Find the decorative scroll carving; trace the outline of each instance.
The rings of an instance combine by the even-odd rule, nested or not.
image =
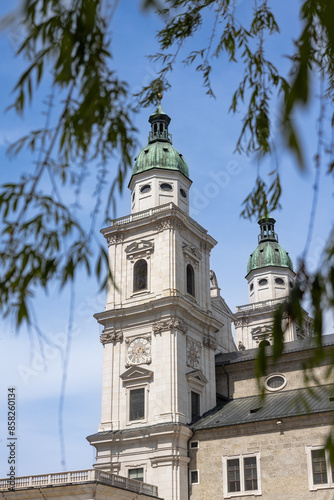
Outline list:
[[[113,343],[122,342],[123,340],[123,332],[105,332],[107,333],[102,333],[100,336],[100,341],[103,345],[107,343]]]
[[[251,335],[254,337],[255,336],[267,336],[272,334],[272,331],[273,327],[271,326],[264,325],[252,329],[251,331]]]
[[[184,323],[177,319],[173,318],[171,318],[171,319],[163,321],[158,321],[154,323],[153,322],[152,329],[154,334],[160,333],[167,330],[176,329],[180,331],[184,334],[187,332],[188,328]]]
[[[110,236],[107,238],[108,246],[110,246],[114,244],[122,243],[124,240],[124,234],[122,233],[114,233],[114,234]]]
[[[235,325],[237,328],[243,326],[247,326],[249,322],[249,320],[245,318],[242,318],[234,321]]]
[[[213,247],[213,245],[206,241],[202,240],[200,244],[200,247],[202,251],[206,254],[210,254],[211,251]]]
[[[149,259],[154,250],[154,243],[151,241],[146,241],[142,240],[139,242],[134,242],[127,247],[126,246],[125,252],[127,255],[127,259],[133,262],[138,259],[140,259],[144,258]]]
[[[267,340],[271,345],[272,341],[272,326],[264,325],[251,329],[251,334],[254,342],[255,340],[256,344],[258,344],[264,340]]]
[[[199,262],[202,258],[202,256],[201,251],[194,246],[186,245],[184,245],[182,249],[184,254],[191,258],[190,259],[196,261],[194,262]]]
[[[217,348],[217,342],[213,339],[209,337],[205,337],[203,340],[203,345],[215,351]]]
[[[157,231],[161,232],[162,231],[166,229],[170,229],[177,230],[180,232],[182,231],[183,227],[182,223],[176,218],[170,218],[157,222],[156,227]]]

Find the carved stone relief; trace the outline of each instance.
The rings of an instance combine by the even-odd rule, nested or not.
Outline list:
[[[213,247],[210,243],[203,240],[202,240],[200,244],[200,247],[202,251],[206,254],[210,254],[211,251]]]
[[[203,340],[203,342],[204,346],[208,347],[213,350],[215,351],[217,348],[217,342],[213,339],[209,337],[205,337]]]
[[[162,231],[166,229],[170,229],[177,230],[181,232],[183,228],[183,224],[176,218],[169,218],[164,220],[157,222],[156,227],[157,231],[161,232]]]
[[[113,343],[122,342],[123,340],[123,332],[105,332],[107,333],[102,333],[100,336],[100,341],[103,345],[109,343]]]
[[[107,238],[108,246],[110,246],[114,244],[122,243],[124,240],[124,234],[122,233],[115,233]]]
[[[243,318],[239,319],[235,321],[235,325],[237,328],[243,326],[247,326],[249,322],[250,321],[246,318]]]
[[[173,318],[171,318],[171,319],[163,321],[158,321],[154,323],[153,322],[152,329],[154,334],[160,333],[167,330],[176,329],[180,331],[184,334],[187,332],[188,328],[184,323],[177,319]]]

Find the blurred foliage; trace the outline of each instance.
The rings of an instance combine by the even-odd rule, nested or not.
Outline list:
[[[14,101],[11,107],[21,115],[31,101],[38,98],[39,87],[44,77],[50,86],[50,95],[46,104],[45,126],[21,138],[9,147],[9,154],[16,155],[23,148],[28,148],[38,158],[34,167],[28,168],[17,183],[3,185],[0,193],[1,233],[0,262],[2,273],[0,288],[0,306],[4,313],[14,313],[18,325],[31,320],[29,301],[38,287],[47,289],[52,281],[58,281],[61,287],[73,280],[83,266],[89,275],[94,267],[102,287],[106,282],[108,275],[108,261],[105,249],[95,238],[94,222],[102,204],[101,193],[105,186],[109,165],[119,161],[114,168],[114,181],[106,198],[105,219],[109,219],[109,211],[115,188],[122,190],[124,176],[130,164],[136,141],[135,130],[132,125],[132,114],[127,83],[119,79],[111,64],[110,41],[108,34],[110,17],[107,8],[102,15],[103,2],[98,0],[74,0],[70,2],[54,0],[25,0],[21,14],[25,38],[16,53],[29,62],[20,76],[14,89]],[[84,226],[76,216],[82,181],[86,177],[88,165],[96,170],[94,194],[96,201],[90,224]],[[70,203],[65,202],[69,187],[72,195]]]

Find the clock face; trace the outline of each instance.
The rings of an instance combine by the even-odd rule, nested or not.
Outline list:
[[[128,359],[131,364],[151,363],[150,348],[150,341],[144,338],[139,337],[131,341],[128,347],[127,354]]]
[[[194,342],[192,341],[188,341],[187,346],[187,364],[193,367],[194,368],[200,368],[201,361],[200,356],[200,346]]]

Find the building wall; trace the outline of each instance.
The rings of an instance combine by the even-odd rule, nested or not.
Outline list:
[[[222,395],[228,397],[227,388],[227,382],[229,385],[229,397],[240,398],[259,394],[259,384],[255,374],[255,359],[248,360],[250,361],[227,364],[223,367],[216,367],[216,378],[217,392]],[[285,354],[275,365],[270,358],[267,358],[268,367],[267,370],[267,376],[277,373],[284,375],[287,382],[282,391],[298,389],[305,387],[305,375],[303,369],[303,364],[310,354],[310,350],[304,350]],[[324,359],[320,366],[315,367],[313,371],[313,377],[309,378],[308,385],[313,386],[319,385],[319,381],[325,384],[329,384],[334,383],[334,372],[332,372],[328,378],[328,360]],[[262,377],[260,381],[261,387],[264,384],[266,377]]]
[[[224,494],[223,473],[223,457],[259,453],[261,488],[263,500],[302,500],[306,499],[327,500],[334,497],[334,489],[329,489],[310,491],[309,485],[308,450],[309,446],[322,446],[330,430],[331,417],[326,414],[303,418],[283,419],[280,426],[275,421],[197,431],[191,441],[198,441],[198,449],[190,449],[190,470],[199,470],[199,484],[190,485],[190,500],[217,500],[225,498]],[[244,494],[235,498],[254,498],[254,495]]]

